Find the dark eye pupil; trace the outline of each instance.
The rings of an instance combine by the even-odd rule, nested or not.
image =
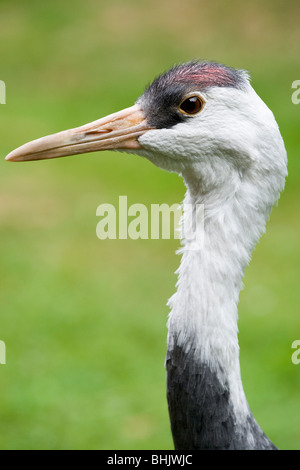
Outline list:
[[[187,99],[183,101],[180,107],[181,110],[188,114],[194,114],[201,110],[202,104],[200,100],[197,96],[192,97],[188,98]]]

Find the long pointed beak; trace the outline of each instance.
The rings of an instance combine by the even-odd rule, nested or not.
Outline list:
[[[138,104],[131,107],[105,117],[80,127],[64,131],[41,138],[28,143],[16,149],[7,155],[5,159],[12,162],[27,161],[56,158],[72,155],[103,150],[126,149],[137,149],[142,148],[137,139],[148,130],[152,129],[148,125],[142,110]]]

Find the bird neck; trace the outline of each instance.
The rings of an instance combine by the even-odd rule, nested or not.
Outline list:
[[[255,434],[262,434],[249,409],[243,389],[240,372],[237,318],[238,320],[237,306],[245,268],[249,261],[252,250],[265,226],[266,218],[264,211],[256,214],[256,220],[249,221],[249,212],[245,206],[247,199],[237,188],[232,188],[220,198],[220,189],[217,196],[213,193],[200,194],[190,181],[186,181],[188,188],[184,203],[183,227],[198,226],[198,235],[183,241],[181,264],[178,271],[177,293],[169,300],[171,310],[168,322],[168,347],[166,363],[168,378],[168,398],[171,423],[175,445],[179,448],[222,448],[234,445],[238,448],[239,444],[233,436],[238,430],[250,442],[255,441]],[[186,434],[182,435],[182,428],[185,422],[192,434],[185,443]]]

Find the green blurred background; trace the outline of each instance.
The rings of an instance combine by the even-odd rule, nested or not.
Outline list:
[[[273,211],[266,234],[255,251],[251,265],[247,269],[239,307],[239,321],[242,376],[247,397],[256,418],[270,438],[282,449],[300,449],[300,367],[291,363],[291,343],[300,337],[299,296],[299,147],[300,105],[291,104],[292,82],[300,78],[299,47],[299,1],[262,1],[130,0],[0,1],[1,80],[5,81],[7,89],[6,105],[0,105],[0,281],[0,339],[6,342],[8,364],[0,366],[0,449],[173,449],[165,393],[164,359],[166,348],[167,299],[174,293],[179,257],[174,254],[179,240],[98,240],[96,236],[96,207],[103,202],[117,204],[119,195],[128,195],[128,204],[175,203],[183,200],[184,186],[179,176],[161,171],[142,158],[116,153],[90,154],[58,160],[9,165],[3,157],[15,147],[35,138],[88,122],[131,105],[155,76],[175,63],[197,58],[213,60],[250,71],[254,88],[274,112],[285,140],[289,161],[289,179],[279,204]]]

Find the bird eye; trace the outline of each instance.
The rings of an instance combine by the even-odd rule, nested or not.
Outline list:
[[[179,107],[179,111],[183,113],[183,114],[194,115],[201,111],[202,107],[203,107],[203,103],[199,97],[197,96],[192,96],[183,100]]]

